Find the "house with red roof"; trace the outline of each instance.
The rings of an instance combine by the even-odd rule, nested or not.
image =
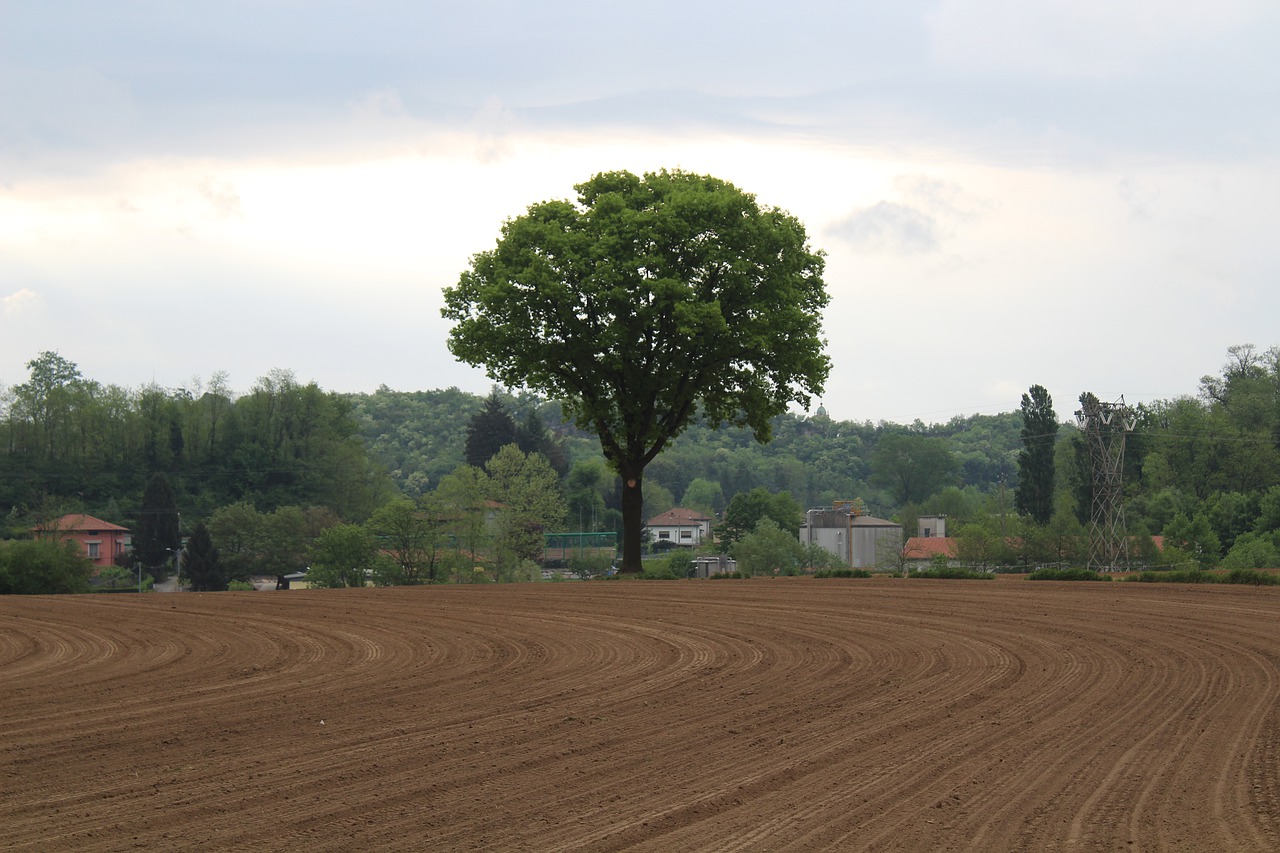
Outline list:
[[[67,514],[35,529],[35,537],[76,542],[85,556],[97,566],[111,566],[115,556],[127,550],[131,544],[130,529],[84,514]]]
[[[955,559],[958,555],[956,538],[952,537],[917,537],[909,537],[904,547],[904,558],[909,561],[931,562],[936,556],[944,556],[950,559]]]

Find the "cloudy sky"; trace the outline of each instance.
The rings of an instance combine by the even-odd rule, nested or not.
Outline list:
[[[457,387],[484,394],[490,381],[448,355],[441,297],[475,252],[492,247],[502,221],[602,170],[678,168],[717,175],[798,217],[828,257],[830,379],[823,400],[834,418],[906,422],[1014,410],[1029,384],[1045,384],[1065,418],[1082,390],[1135,402],[1195,393],[1199,376],[1218,371],[1231,344],[1280,345],[1280,5],[1271,0],[895,0],[724,1],[476,0],[468,2],[0,0],[0,385],[25,381],[27,360],[54,349],[101,383],[179,387],[222,370],[240,392],[275,367],[339,392]]]

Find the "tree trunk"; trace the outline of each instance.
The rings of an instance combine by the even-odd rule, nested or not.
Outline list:
[[[621,507],[623,526],[623,556],[621,572],[628,574],[642,574],[642,534],[644,523],[642,512],[643,507],[642,490],[642,474],[628,475],[623,474]]]

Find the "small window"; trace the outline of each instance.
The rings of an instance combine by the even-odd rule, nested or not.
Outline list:
[[[681,530],[680,533],[680,539],[692,539],[692,531],[688,530]]]
[[[100,554],[99,550],[100,542],[87,542],[86,545],[88,558],[95,560],[99,558]]]
[[[660,531],[658,535],[659,540],[663,540],[670,539],[670,531]]]

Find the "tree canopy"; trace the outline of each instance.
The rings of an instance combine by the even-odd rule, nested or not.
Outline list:
[[[1020,409],[1023,422],[1021,437],[1024,446],[1018,457],[1018,484],[1015,494],[1015,507],[1030,517],[1038,524],[1047,525],[1053,515],[1055,482],[1055,444],[1059,426],[1050,394],[1042,385],[1030,386],[1028,393],[1022,395]]]
[[[490,377],[511,387],[526,387],[558,399],[577,424],[598,434],[604,455],[623,480],[624,571],[640,571],[643,470],[700,412],[708,423],[747,426],[761,442],[770,438],[771,419],[820,391],[830,369],[821,334],[821,311],[827,304],[822,255],[810,249],[803,225],[783,211],[758,205],[754,197],[719,179],[673,170],[638,176],[625,172],[603,173],[576,187],[579,201],[543,201],[504,225],[496,248],[475,255],[456,287],[446,289],[443,315],[454,322],[448,347],[459,360],[484,367]]]

